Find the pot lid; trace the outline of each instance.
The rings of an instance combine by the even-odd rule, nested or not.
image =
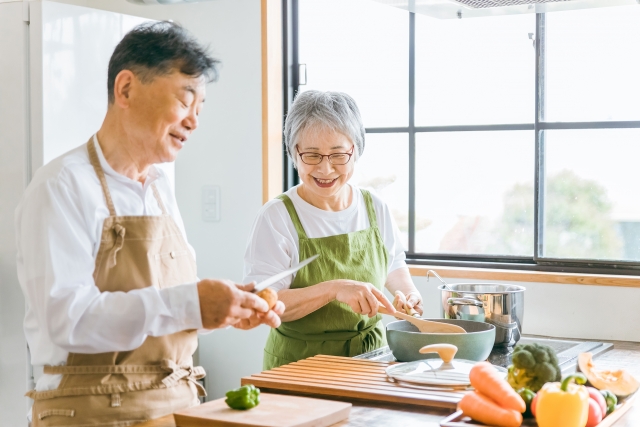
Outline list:
[[[406,382],[416,384],[437,387],[457,389],[465,389],[470,387],[469,373],[472,367],[479,362],[460,359],[454,359],[453,357],[457,351],[457,347],[450,344],[434,344],[422,348],[419,353],[438,353],[439,358],[427,359],[392,365],[386,369],[387,376],[396,381]],[[496,371],[500,372],[506,376],[506,369],[495,366]]]

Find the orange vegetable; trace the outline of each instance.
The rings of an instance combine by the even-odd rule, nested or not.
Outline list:
[[[489,362],[480,362],[473,366],[470,372],[469,376],[471,384],[474,388],[494,401],[501,407],[505,409],[510,409],[523,414],[526,410],[526,404],[522,398],[496,370]]]
[[[458,410],[461,410],[467,416],[475,420],[491,426],[502,427],[517,427],[521,426],[523,419],[521,413],[510,409],[504,409],[488,397],[478,392],[474,391],[466,394],[461,400],[458,405]]]

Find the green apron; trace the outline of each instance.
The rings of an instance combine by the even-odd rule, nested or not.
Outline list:
[[[271,329],[264,351],[263,369],[267,370],[319,354],[352,357],[387,345],[380,314],[370,318],[352,311],[349,305],[335,300],[296,321],[283,322],[279,328]],[[284,202],[298,235],[299,241],[299,257],[301,261],[316,254],[321,255],[317,260],[298,271],[290,289],[298,289],[315,285],[321,282],[338,279],[347,279],[370,283],[382,291],[387,278],[388,254],[378,227],[372,199],[369,192],[362,190],[371,228],[350,233],[319,238],[308,238],[290,198],[284,194],[277,197]],[[354,189],[353,198],[357,197]]]

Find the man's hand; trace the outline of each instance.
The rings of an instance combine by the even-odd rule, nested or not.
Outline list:
[[[236,328],[244,330],[253,329],[261,324],[265,324],[273,328],[277,328],[281,323],[280,316],[285,312],[285,306],[283,302],[277,301],[273,309],[265,313],[260,312],[256,312],[255,315],[247,319],[243,319],[233,325]],[[237,285],[240,290],[247,291],[251,291],[254,287],[256,283],[251,283],[247,285]]]
[[[269,310],[266,301],[252,293],[244,291],[245,287],[241,285],[237,285],[228,280],[218,280],[204,279],[198,283],[198,291],[203,329],[215,329],[237,324],[237,323],[262,316],[265,320],[254,325],[256,326],[261,323],[275,324],[280,322],[278,315],[274,312]]]

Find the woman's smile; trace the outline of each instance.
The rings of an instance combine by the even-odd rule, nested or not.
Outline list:
[[[331,187],[335,184],[338,179],[338,176],[337,178],[329,179],[322,179],[314,177],[313,176],[314,181],[319,187],[323,188],[327,188]]]

